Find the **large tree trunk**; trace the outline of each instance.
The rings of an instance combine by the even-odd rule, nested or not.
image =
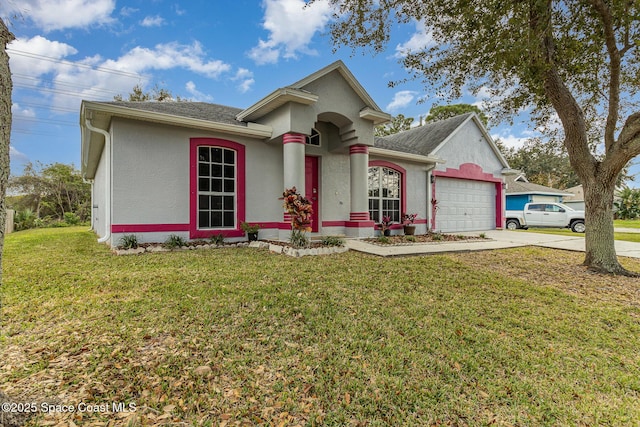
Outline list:
[[[12,83],[9,65],[9,58],[6,52],[6,45],[15,38],[5,25],[4,21],[0,17],[0,287],[2,283],[2,252],[4,243],[4,239],[6,218],[6,202],[5,198],[9,175],[10,165],[10,149],[9,151],[12,119],[11,109],[12,99]]]
[[[586,253],[584,264],[594,271],[605,273],[632,275],[619,264],[615,249],[613,218],[613,200],[615,185],[615,181],[591,179],[583,182],[583,186],[585,202],[585,223],[587,228],[585,237]]]

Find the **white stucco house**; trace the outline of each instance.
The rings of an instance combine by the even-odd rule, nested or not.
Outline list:
[[[285,188],[295,187],[312,201],[314,208],[312,235],[375,236],[378,222],[383,215],[389,215],[398,223],[403,212],[418,214],[417,234],[430,230],[453,232],[502,228],[505,202],[503,176],[509,166],[477,117],[470,113],[383,138],[374,138],[374,127],[390,120],[340,60],[289,86],[277,89],[246,109],[196,102],[82,102],[80,115],[82,175],[92,183],[92,226],[101,241],[116,247],[124,234],[135,234],[140,242],[162,242],[172,233],[187,239],[202,239],[221,233],[229,240],[245,240],[240,223],[260,224],[260,238],[287,239],[291,228],[280,199]]]

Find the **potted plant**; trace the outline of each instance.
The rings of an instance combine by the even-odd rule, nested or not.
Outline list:
[[[414,235],[416,226],[414,224],[415,219],[417,218],[417,214],[409,214],[403,213],[402,218],[402,220],[404,228],[404,234],[407,235]]]
[[[393,223],[391,217],[392,216],[383,216],[380,225],[380,227],[382,231],[384,236],[390,236],[390,228]]]
[[[241,228],[247,235],[249,241],[257,241],[258,239],[258,232],[260,228],[261,227],[257,224],[250,224],[246,222],[242,222],[241,224]]]

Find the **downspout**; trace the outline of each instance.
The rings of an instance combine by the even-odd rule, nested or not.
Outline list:
[[[92,126],[89,119],[85,119],[85,125],[90,131],[99,133],[103,135],[105,139],[105,143],[104,152],[106,156],[105,161],[105,221],[106,231],[104,236],[98,239],[98,243],[105,243],[111,238],[111,206],[110,202],[111,184],[111,175],[110,171],[111,167],[111,136],[109,132]]]
[[[94,180],[92,179],[86,179],[83,175],[82,179],[84,184],[90,184],[91,186],[91,190],[90,195],[91,193],[90,212],[90,227],[88,231],[93,231],[94,221],[93,207],[94,203]]]
[[[426,186],[427,192],[426,202],[427,222],[426,226],[428,231],[426,232],[433,231],[431,227],[433,215],[432,205],[431,201],[433,197],[432,186],[432,172],[438,164],[434,164],[426,169],[427,174],[426,177]]]

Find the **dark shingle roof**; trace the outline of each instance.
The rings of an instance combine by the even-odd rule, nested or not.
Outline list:
[[[238,108],[202,102],[141,102],[113,101],[104,103],[128,108],[154,112],[215,122],[243,126],[247,123],[236,120],[236,115],[243,110]]]
[[[419,126],[403,132],[383,137],[376,137],[374,141],[374,146],[379,148],[427,156],[432,155],[434,150],[465,121],[474,113],[468,113],[447,119]]]
[[[518,180],[519,176],[514,175],[512,176],[505,176],[505,180],[507,187],[506,194],[531,193],[549,193],[553,194],[562,195],[568,194],[567,192],[549,187],[544,186],[537,184],[524,181]]]

